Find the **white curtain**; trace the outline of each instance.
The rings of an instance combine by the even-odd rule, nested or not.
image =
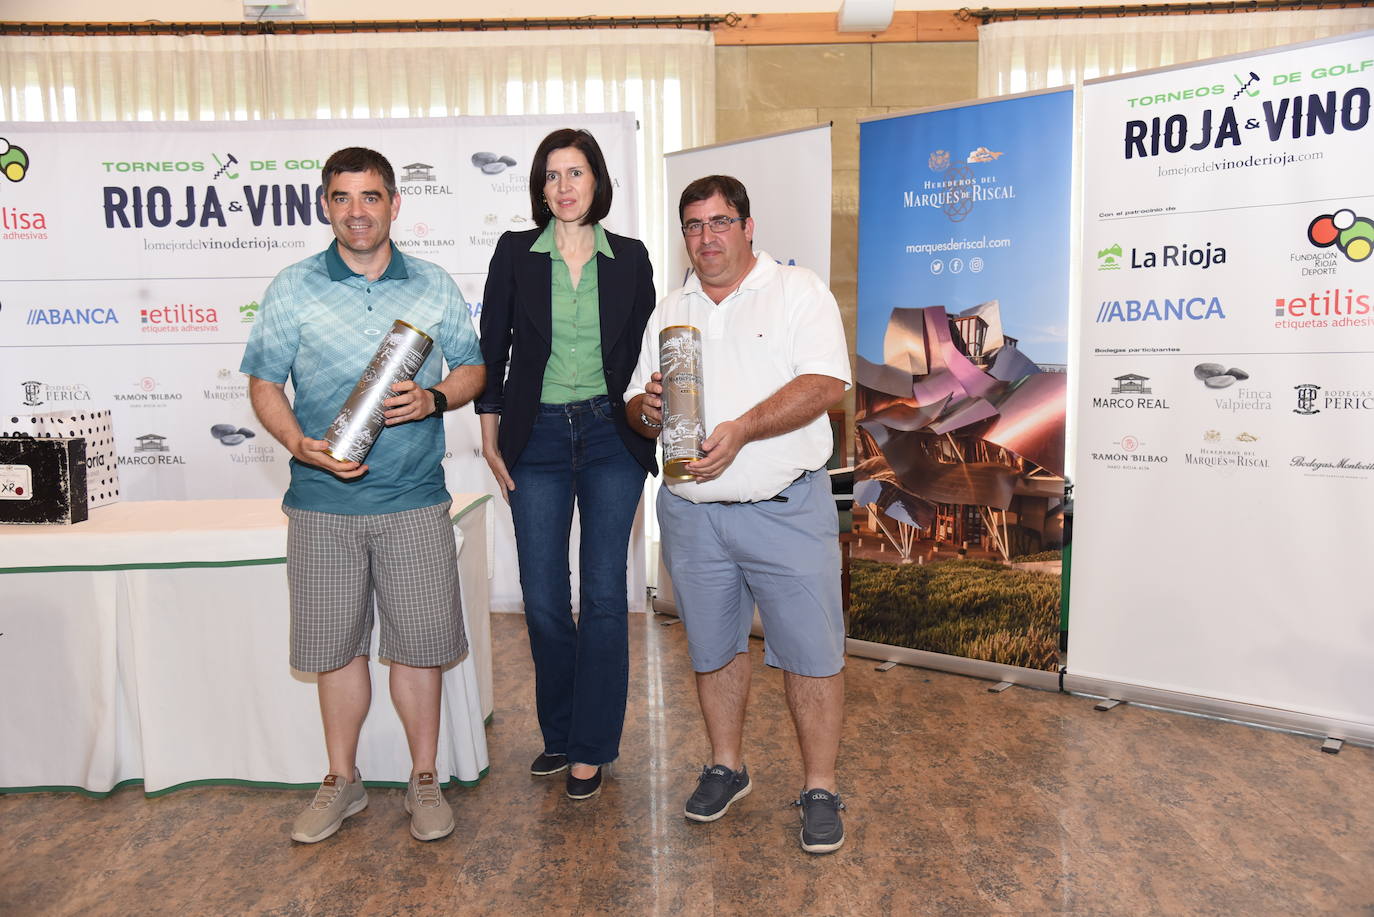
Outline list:
[[[1150,16],[1001,22],[979,27],[979,97],[988,97],[1077,84],[1093,78],[1201,60],[1374,28],[1374,8],[1170,16]]]
[[[578,113],[633,111],[639,122],[640,234],[660,270],[669,241],[663,195],[663,153],[713,143],[715,89],[714,44],[709,32],[694,30],[608,30],[374,33],[260,36],[0,37],[0,121],[176,121],[293,119],[403,118],[466,115],[568,114],[573,127]]]

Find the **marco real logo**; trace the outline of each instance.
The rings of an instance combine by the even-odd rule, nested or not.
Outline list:
[[[184,456],[172,452],[167,437],[156,433],[146,433],[136,437],[133,455],[119,455],[118,462],[119,466],[140,465],[149,466],[172,465],[186,465]]]
[[[1093,408],[1127,410],[1168,410],[1169,406],[1165,398],[1153,397],[1154,393],[1149,377],[1134,373],[1127,373],[1120,376],[1115,377],[1108,396],[1093,396],[1092,403]]]

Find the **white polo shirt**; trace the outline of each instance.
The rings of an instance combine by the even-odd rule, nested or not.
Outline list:
[[[696,274],[659,303],[646,328],[638,362],[624,396],[625,402],[642,392],[652,373],[659,371],[659,332],[669,325],[691,325],[702,331],[705,423],[708,434],[720,423],[738,418],[795,378],[805,374],[827,375],[851,385],[849,354],[838,306],[831,292],[810,269],[779,265],[770,255],[759,250],[756,263],[738,288],[717,305],[703,292]],[[703,483],[667,483],[671,492],[694,503],[766,500],[778,494],[803,472],[823,467],[833,452],[832,432],[822,404],[817,419],[796,431],[746,444],[719,478]]]

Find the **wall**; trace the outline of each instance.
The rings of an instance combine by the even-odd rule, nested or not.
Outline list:
[[[857,296],[857,263],[859,120],[907,110],[975,98],[977,78],[977,42],[909,43],[716,47],[717,143],[831,121],[833,142],[832,243],[831,286],[839,302],[851,343],[854,339]],[[799,186],[795,193],[806,194],[808,189]]]

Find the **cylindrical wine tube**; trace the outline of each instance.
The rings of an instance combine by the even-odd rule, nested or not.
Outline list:
[[[384,337],[375,354],[323,438],[328,445],[327,454],[339,461],[363,461],[385,424],[383,401],[392,395],[391,387],[395,382],[411,380],[420,369],[433,345],[432,337],[401,320],[396,320],[391,329]]]
[[[664,393],[662,441],[665,479],[680,482],[694,480],[684,465],[705,456],[700,444],[706,438],[703,381],[702,340],[700,329],[687,325],[675,325],[664,328],[659,334],[660,368]]]

